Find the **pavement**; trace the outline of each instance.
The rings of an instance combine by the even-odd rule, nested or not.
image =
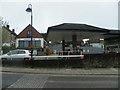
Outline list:
[[[19,67],[21,68],[17,67],[0,67],[2,68],[2,72],[6,72],[19,73],[25,73],[29,74],[27,73],[34,74],[56,74],[71,75],[118,75],[118,68],[100,68],[90,69],[76,68],[71,69],[67,68],[27,68]]]

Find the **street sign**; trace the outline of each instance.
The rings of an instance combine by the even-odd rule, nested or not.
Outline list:
[[[34,45],[29,45],[29,48],[34,48]]]

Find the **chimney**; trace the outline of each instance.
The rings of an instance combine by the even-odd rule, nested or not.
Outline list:
[[[10,26],[8,24],[7,26],[8,30]]]
[[[15,33],[15,29],[12,29],[12,32]]]

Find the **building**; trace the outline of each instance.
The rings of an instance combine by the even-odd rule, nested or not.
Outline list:
[[[44,48],[45,44],[45,42],[44,38],[34,27],[29,24],[23,31],[19,33],[19,34],[16,38],[16,48],[19,48],[30,49],[31,41],[31,32],[32,34],[32,42],[34,50],[38,50],[37,51],[43,48]],[[31,31],[32,29],[32,33]]]
[[[108,44],[104,44],[106,45],[103,44],[108,42],[112,42],[110,40],[110,38],[114,44],[114,41],[115,40],[116,40],[116,44],[118,45],[118,41],[119,41],[118,39],[120,35],[120,34],[119,30],[111,30],[107,29],[94,26],[85,24],[68,23],[64,23],[59,25],[48,27],[47,36],[48,34],[47,39],[47,40],[52,42],[53,43],[57,41],[62,42],[61,45],[62,52],[63,51],[67,51],[71,49],[67,47],[67,50],[66,47],[67,42],[72,42],[71,45],[72,50],[75,51],[78,49],[78,50],[82,48],[83,49],[85,49],[82,51],[85,51],[85,55],[87,53],[91,54],[96,53],[96,54],[99,53],[104,53],[106,51],[106,47],[108,47]],[[88,41],[82,45],[83,40],[86,40],[84,39],[89,39],[89,41]],[[111,39],[111,38],[115,38],[116,39],[112,40],[114,39]],[[111,44],[109,43],[109,44],[110,46]],[[91,47],[92,45],[92,49]],[[96,47],[93,47],[94,46]]]
[[[6,26],[2,26],[2,46],[6,46],[15,47],[15,41],[17,34],[16,35],[14,28],[12,31],[8,28],[11,26],[8,25]]]
[[[120,30],[111,30],[109,34],[110,35],[115,36],[113,37],[108,37],[105,39],[105,43],[103,44],[105,44],[105,48],[107,52],[109,52],[120,53]]]

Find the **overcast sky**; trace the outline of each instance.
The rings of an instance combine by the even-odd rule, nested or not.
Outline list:
[[[2,10],[2,12],[0,12],[0,16],[4,17],[3,18],[3,21],[5,21],[9,22],[10,28],[10,29],[14,29],[17,31],[15,31],[18,35],[29,23],[30,25],[30,13],[28,13],[25,11],[28,6],[28,4],[32,3],[33,17],[33,27],[37,29],[40,33],[44,33],[47,32],[48,27],[64,23],[73,23],[86,24],[95,26],[108,29],[113,29],[117,30],[118,28],[118,0],[112,0],[104,2],[106,0],[102,1],[100,0],[97,2],[92,1],[78,2],[68,2],[70,1],[64,2],[41,2],[37,1],[27,2],[23,1],[19,2],[14,2],[16,1],[11,2],[5,1],[7,2],[1,2],[0,5],[0,10]]]

